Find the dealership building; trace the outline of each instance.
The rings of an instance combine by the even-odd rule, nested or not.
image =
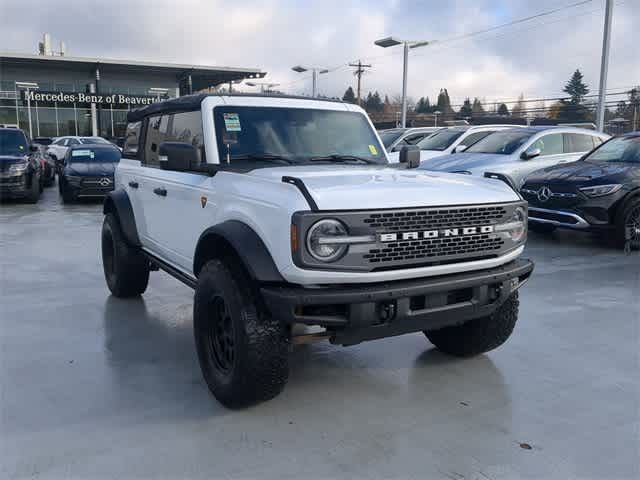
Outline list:
[[[161,63],[74,57],[63,55],[0,53],[0,125],[18,126],[33,136],[98,135],[109,138],[123,136],[126,125],[127,110],[165,99],[220,86],[230,86],[244,79],[262,78],[267,74],[259,69]]]

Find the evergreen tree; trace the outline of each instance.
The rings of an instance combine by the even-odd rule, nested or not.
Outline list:
[[[464,117],[471,116],[472,114],[472,106],[469,97],[467,97],[464,101],[459,111],[459,114]]]
[[[415,112],[424,114],[432,112],[432,108],[430,104],[430,101],[428,97],[421,97],[417,103],[415,108]]]
[[[509,111],[507,105],[503,103],[501,103],[498,108],[498,112],[496,112],[500,115],[507,116],[509,115]]]
[[[342,98],[343,101],[350,103],[357,103],[357,98],[356,100],[355,94],[351,86],[349,86],[345,92]]]
[[[572,76],[563,89],[563,91],[569,95],[570,97],[569,103],[573,105],[577,105],[581,104],[584,98],[590,91],[587,85],[583,81],[583,75],[578,68]]]
[[[475,115],[481,115],[485,113],[485,111],[481,102],[477,97],[475,97],[472,106],[472,113]]]

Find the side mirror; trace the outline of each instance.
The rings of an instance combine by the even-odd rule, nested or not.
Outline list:
[[[533,148],[525,151],[521,154],[521,158],[525,160],[528,160],[536,157],[540,155],[541,153],[541,149],[539,148]]]
[[[415,145],[408,145],[402,147],[399,154],[399,162],[407,165],[407,168],[417,168],[420,164],[420,148]]]
[[[39,150],[37,145],[35,144],[30,144],[29,149],[30,152],[37,152]]]
[[[461,144],[457,146],[452,150],[452,153],[461,153],[465,151],[468,147],[467,145],[463,145]]]
[[[191,144],[180,142],[163,142],[159,148],[159,165],[161,169],[177,171],[190,171],[194,166],[198,165],[199,161],[197,149]]]

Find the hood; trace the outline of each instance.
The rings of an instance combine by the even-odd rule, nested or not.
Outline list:
[[[545,168],[532,173],[527,178],[527,183],[570,183],[584,185],[592,183],[598,184],[604,182],[604,183],[625,177],[628,178],[632,173],[636,172],[640,177],[640,165],[638,164],[619,162],[599,162],[577,161],[569,163],[560,164]]]
[[[86,176],[97,177],[104,176],[108,177],[113,176],[118,162],[88,162],[86,163],[73,163],[65,168],[65,174],[76,176]]]
[[[469,171],[473,173],[484,172],[488,167],[495,168],[507,163],[511,162],[511,155],[478,153],[457,153],[438,157],[425,163],[419,167],[429,170],[448,172],[465,171]]]
[[[430,160],[437,157],[441,157],[443,156],[447,158],[452,155],[446,151],[434,150],[421,150],[420,155],[420,157],[421,161]]]
[[[520,199],[515,192],[504,183],[465,175],[430,172],[416,169],[407,170],[385,167],[331,165],[333,166],[311,166],[267,168],[254,170],[249,174],[281,183],[282,176],[301,178],[320,210],[402,208],[449,205],[465,205],[516,201]]]

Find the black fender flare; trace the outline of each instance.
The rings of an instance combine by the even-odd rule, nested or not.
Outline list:
[[[258,234],[250,227],[241,221],[229,220],[218,225],[208,228],[201,234],[196,247],[194,258],[193,272],[197,276],[205,261],[210,258],[207,254],[207,247],[213,243],[221,248],[231,247],[244,265],[251,278],[260,282],[286,282],[278,270],[272,257],[266,246]]]
[[[117,217],[125,239],[129,245],[137,247],[141,246],[137,230],[133,209],[127,193],[124,189],[118,189],[109,193],[105,198],[103,206],[103,214],[114,213]]]
[[[616,223],[620,221],[620,217],[630,203],[639,199],[640,199],[640,187],[635,187],[630,191],[620,200],[615,208],[615,213],[614,220]]]

